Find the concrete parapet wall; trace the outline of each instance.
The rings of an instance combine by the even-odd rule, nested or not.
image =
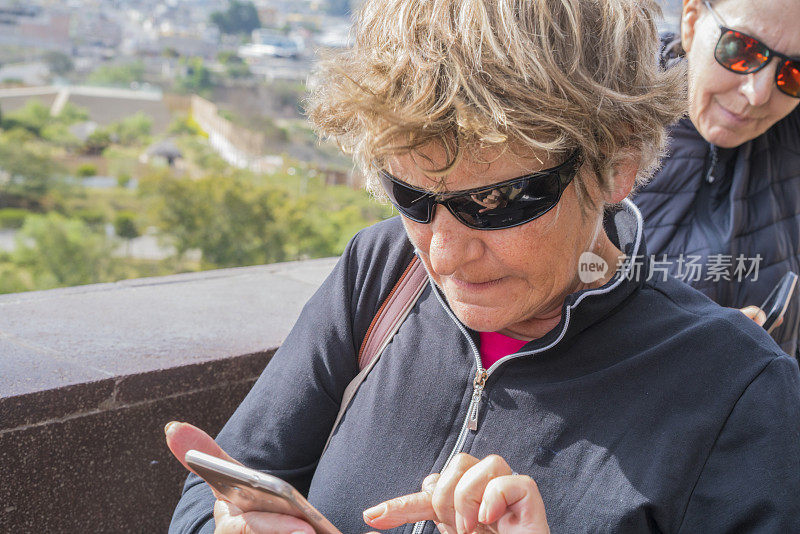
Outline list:
[[[286,335],[309,297],[332,268],[334,259],[328,259],[206,272],[11,295],[0,295],[0,532],[165,532],[186,474],[164,445],[163,426],[170,420],[189,421],[215,434],[234,410]]]

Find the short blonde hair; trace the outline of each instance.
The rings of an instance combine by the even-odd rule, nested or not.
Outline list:
[[[656,168],[666,140],[665,127],[686,112],[684,67],[662,70],[657,62],[659,41],[655,22],[662,12],[654,0],[365,0],[356,25],[354,46],[320,63],[313,79],[308,104],[308,116],[320,135],[334,139],[364,169],[371,190],[377,190],[370,164],[383,164],[389,156],[415,151],[430,143],[438,143],[448,152],[448,163],[437,171],[445,175],[466,150],[504,146],[566,155],[577,147],[603,190],[613,187],[613,169],[623,155],[641,153],[639,183],[647,179]],[[585,198],[586,184],[575,178],[579,198]]]

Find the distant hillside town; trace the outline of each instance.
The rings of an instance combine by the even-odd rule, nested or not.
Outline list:
[[[0,294],[217,268],[338,255],[356,231],[392,214],[392,208],[374,202],[360,187],[364,179],[333,143],[319,141],[303,115],[306,81],[320,52],[349,46],[352,9],[359,0],[0,0]],[[677,29],[681,0],[662,0],[665,17],[658,22],[661,29]]]

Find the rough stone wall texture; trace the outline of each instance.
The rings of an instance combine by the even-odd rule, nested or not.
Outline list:
[[[146,279],[57,290],[0,296],[0,532],[165,532],[187,473],[165,447],[163,426],[171,420],[189,421],[215,435],[252,385],[297,318],[305,302],[333,266],[333,260],[327,259]]]
[[[226,372],[237,375],[237,379],[218,380],[214,378],[217,361],[173,370],[171,377],[194,387],[177,387],[168,395],[157,395],[152,399],[123,400],[126,380],[98,382],[84,385],[84,398],[99,399],[110,393],[99,405],[69,415],[0,431],[0,507],[0,532],[165,532],[186,475],[185,469],[172,457],[164,444],[163,425],[170,420],[189,421],[215,435],[248,391],[269,356],[263,353],[224,361]],[[155,372],[129,378],[134,381],[161,383],[161,373]],[[77,392],[74,388],[70,394],[62,392],[64,398],[70,399]]]

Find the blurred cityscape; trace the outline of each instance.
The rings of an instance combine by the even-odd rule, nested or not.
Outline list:
[[[349,5],[348,1],[293,0],[262,0],[258,2],[234,2],[228,6],[219,0],[80,0],[56,1],[42,0],[24,1],[4,0],[0,5],[0,45],[18,48],[19,59],[32,59],[41,49],[60,52],[72,58],[76,72],[89,72],[102,62],[113,62],[132,57],[142,58],[147,73],[170,77],[180,70],[177,59],[182,56],[199,57],[213,61],[224,51],[247,58],[254,74],[267,79],[303,80],[314,48],[318,46],[344,47],[347,41]],[[27,64],[24,70],[5,70],[0,79],[17,78],[27,83],[46,81],[50,65]]]
[[[359,0],[0,0],[0,293],[83,284],[185,271],[337,255],[355,231],[392,213],[387,207],[372,203],[359,187],[363,180],[332,143],[319,143],[302,115],[306,80],[319,52],[348,46],[351,12]],[[665,15],[661,29],[677,28],[681,0],[661,0]]]
[[[662,30],[667,30],[677,32],[679,28],[679,24],[683,1],[681,0],[659,0],[659,3],[662,7],[664,15],[664,20],[661,25]]]

